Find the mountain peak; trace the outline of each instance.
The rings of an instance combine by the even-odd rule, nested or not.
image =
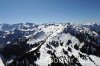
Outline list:
[[[100,27],[100,25],[96,26],[88,25],[76,25],[69,23],[62,24],[64,23],[56,24],[48,24],[36,25],[32,23],[26,23],[24,24],[14,24],[5,26],[4,28],[4,25],[2,31],[0,31],[0,51],[2,57],[1,57],[3,61],[8,65],[6,66],[22,66],[29,65],[50,66],[59,66],[57,65],[63,66],[68,65],[68,66],[72,65],[79,66],[86,66],[91,65],[91,64],[95,66],[99,66],[100,64],[100,63],[95,60],[100,60],[100,35],[99,31],[100,31],[98,27]],[[55,59],[58,60],[56,63]]]

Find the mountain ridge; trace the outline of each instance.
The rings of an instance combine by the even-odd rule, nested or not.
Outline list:
[[[57,65],[64,66],[73,66],[71,65],[80,66],[86,66],[90,65],[95,66],[99,66],[100,64],[100,62],[99,62],[95,60],[100,60],[100,24],[86,25],[76,25],[68,23],[62,24],[64,23],[56,24],[45,24],[37,25],[30,23],[26,23],[28,24],[22,24],[16,28],[14,29],[13,27],[8,30],[8,32],[5,28],[3,31],[5,33],[1,33],[1,37],[0,37],[2,41],[6,40],[4,44],[4,42],[0,42],[0,45],[4,45],[2,48],[1,46],[0,55],[4,56],[0,58],[4,59],[3,60],[4,64],[7,64],[7,66],[14,66],[12,65],[21,66],[59,66]],[[55,63],[55,59],[59,61]],[[19,53],[19,50],[23,50],[21,51]],[[10,60],[13,60],[11,63]],[[16,48],[13,48],[14,46]],[[63,61],[61,61],[62,58]],[[9,41],[8,39],[9,37]],[[8,50],[9,48],[9,52]],[[65,62],[66,60],[66,64]],[[13,52],[12,50],[13,49]],[[60,59],[60,62],[59,60]]]

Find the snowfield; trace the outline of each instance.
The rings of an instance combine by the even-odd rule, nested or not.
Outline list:
[[[5,64],[8,66],[100,66],[100,24],[94,24],[76,25],[68,23],[62,24],[64,23],[54,24],[46,24],[36,25],[32,23],[28,23],[24,24],[20,23],[22,24],[16,24],[12,25],[6,24],[1,24],[0,27],[0,47],[0,56],[2,56],[2,60],[0,57],[0,66],[5,66]],[[5,28],[8,27],[7,29]]]

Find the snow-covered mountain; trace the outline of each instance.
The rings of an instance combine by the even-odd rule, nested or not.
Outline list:
[[[0,64],[4,64],[6,66],[90,66],[88,65],[95,66],[100,66],[100,24],[96,24],[82,25],[77,25],[68,23],[50,24],[45,24],[37,25],[32,23],[28,23],[22,24],[24,23],[18,23],[20,24],[15,24],[11,25],[7,24],[0,24],[0,55],[1,59],[0,60]]]

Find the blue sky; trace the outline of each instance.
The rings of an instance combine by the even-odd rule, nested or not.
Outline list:
[[[0,0],[0,23],[19,23],[30,22],[38,24],[44,23],[63,22],[81,23],[94,22],[95,22],[99,23],[100,21],[100,0]]]

